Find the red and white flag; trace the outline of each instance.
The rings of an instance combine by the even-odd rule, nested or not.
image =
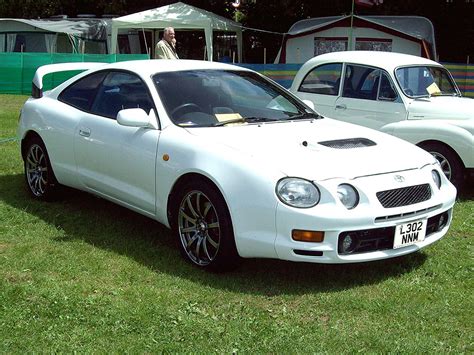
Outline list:
[[[355,4],[358,5],[366,7],[371,7],[375,5],[379,5],[383,3],[383,0],[355,0]]]

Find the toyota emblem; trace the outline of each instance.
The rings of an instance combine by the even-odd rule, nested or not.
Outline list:
[[[405,181],[405,178],[403,176],[399,175],[395,175],[394,177],[395,181],[401,183]]]

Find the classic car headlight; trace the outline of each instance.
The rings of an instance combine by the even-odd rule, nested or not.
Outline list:
[[[359,201],[359,195],[356,189],[352,186],[348,184],[340,184],[337,189],[337,194],[340,200],[344,206],[348,209],[352,209],[356,207],[358,205]]]
[[[309,208],[314,206],[320,201],[320,194],[319,190],[312,182],[299,178],[284,178],[277,183],[276,190],[277,195],[282,202],[290,206],[300,208]]]
[[[441,177],[438,171],[436,170],[432,170],[432,177],[437,187],[440,188],[441,186]]]

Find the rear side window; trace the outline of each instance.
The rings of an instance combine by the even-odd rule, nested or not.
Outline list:
[[[116,71],[112,71],[107,76],[98,90],[96,97],[91,109],[91,113],[102,116],[115,119],[119,111],[123,109],[134,108],[143,108],[148,114],[153,107],[153,103],[146,86],[140,78],[132,73]]]
[[[104,79],[107,73],[105,72],[100,72],[85,77],[79,80],[68,87],[59,95],[58,99],[60,101],[84,111],[89,111],[95,98],[97,90],[100,85]]]
[[[319,94],[330,95],[338,95],[341,75],[342,67],[342,63],[332,63],[319,66],[310,71],[305,78],[299,87],[298,91],[303,92]]]
[[[381,70],[376,68],[354,65],[347,65],[346,67],[342,97],[370,100],[376,100],[378,91],[381,72]]]

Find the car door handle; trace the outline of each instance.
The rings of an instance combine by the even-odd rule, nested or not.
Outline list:
[[[79,131],[79,135],[83,136],[84,137],[89,137],[91,133],[90,129],[86,128],[80,128]]]
[[[335,109],[340,109],[344,110],[348,108],[347,107],[345,104],[338,104],[340,105],[337,105],[336,104]]]

